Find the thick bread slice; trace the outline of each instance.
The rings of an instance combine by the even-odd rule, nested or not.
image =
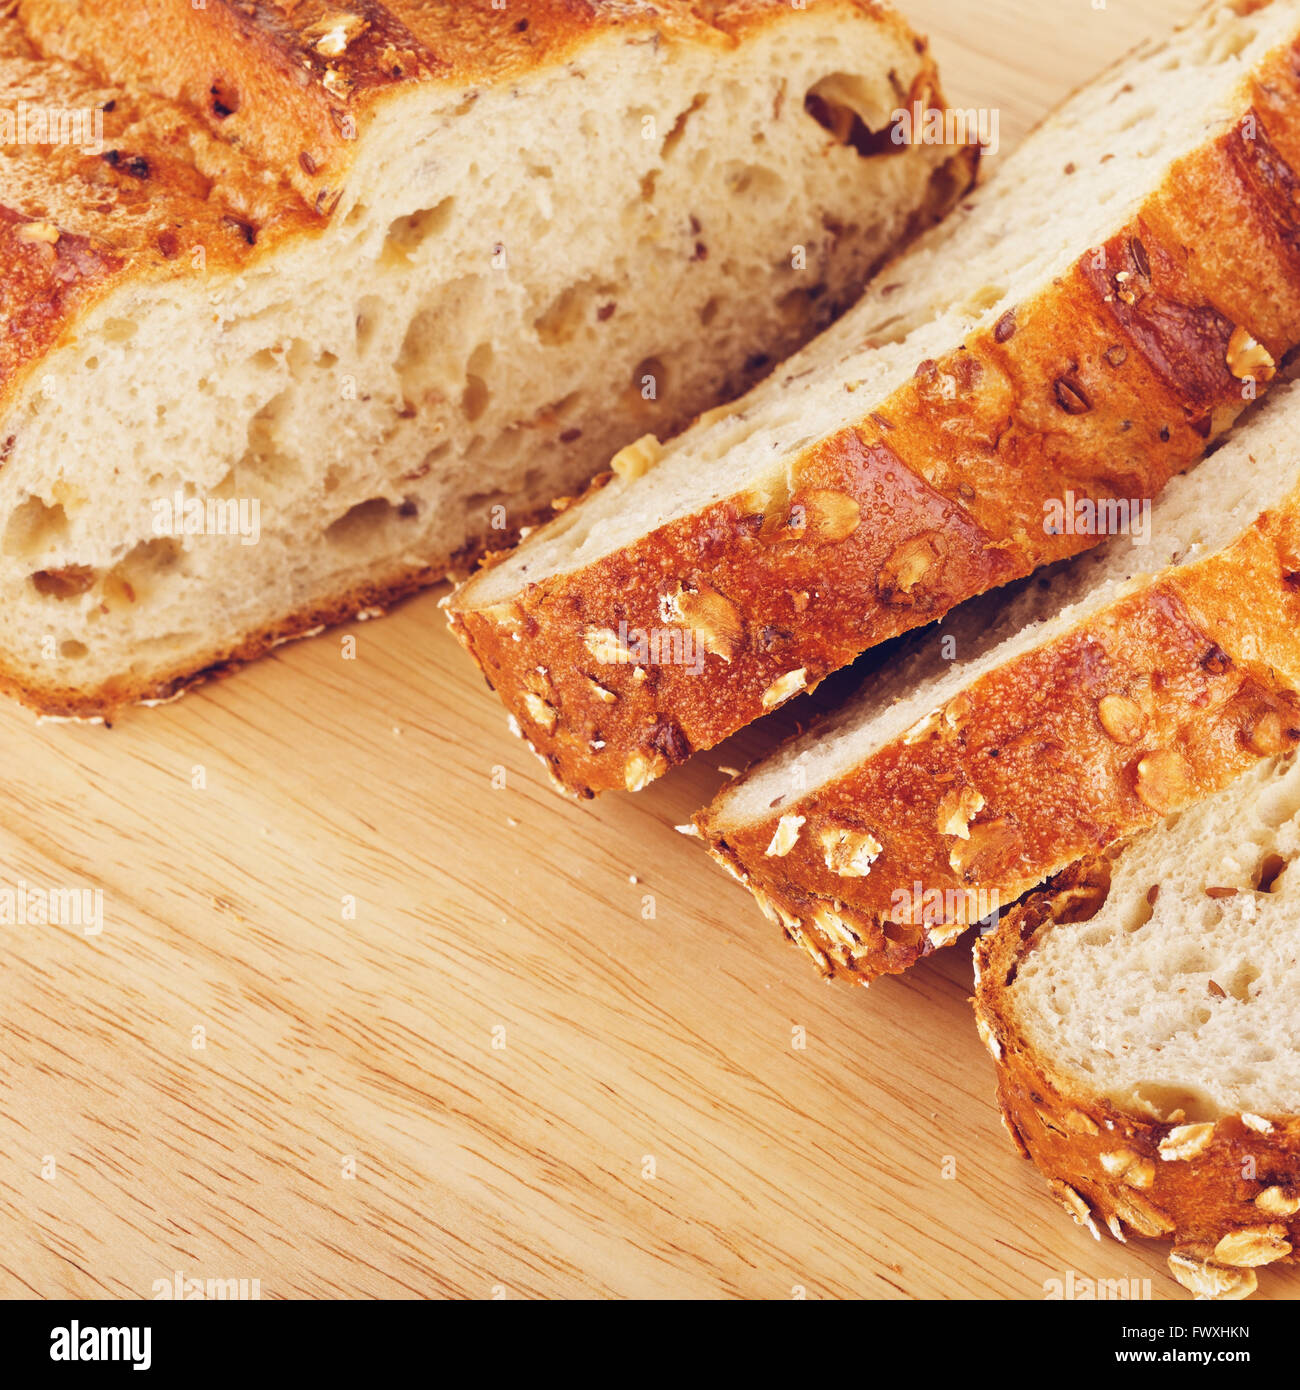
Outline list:
[[[1300,3],[1277,0],[1267,5],[1216,6],[1166,45],[1141,52],[1074,97],[1030,138],[982,192],[879,276],[863,300],[834,328],[731,408],[709,414],[656,459],[657,447],[620,459],[621,474],[461,589],[451,603],[452,624],[556,777],[577,793],[638,786],[726,736],[884,639],[929,622],[962,600],[1088,547],[1093,538],[1044,531],[1044,501],[1071,491],[1093,498],[1147,498],[1204,452],[1300,336],[1300,182]]]
[[[977,947],[977,1020],[997,1067],[1000,1099],[1009,1133],[1040,1168],[1073,1218],[1096,1233],[1099,1220],[1120,1240],[1130,1233],[1173,1241],[1170,1268],[1198,1296],[1244,1296],[1255,1288],[1257,1267],[1294,1258],[1300,1239],[1300,1064],[1295,1045],[1300,972],[1300,762],[1291,755],[1263,762],[1224,791],[1105,855],[1077,864],[1006,917]]]
[[[619,446],[649,430],[668,432],[755,379],[770,355],[794,350],[851,300],[874,265],[946,209],[971,180],[975,151],[893,146],[886,135],[892,109],[936,94],[927,49],[890,9],[867,1],[616,4],[389,3],[267,5],[221,0],[20,0],[0,7],[0,516],[0,684],[51,714],[96,715],[128,700],[165,697],[207,671],[430,582],[512,536],[588,481]],[[17,130],[20,104],[72,131],[81,112],[103,137],[39,144]]]
[[[1008,604],[995,594],[959,610],[859,697],[726,788],[696,821],[708,847],[825,971],[864,981],[905,967],[1076,860],[1222,787],[1257,760],[1300,744],[1300,385],[1289,383],[1252,412],[1208,461],[1171,484],[1150,513],[1149,533],[1116,538],[1049,577],[1033,578]]]

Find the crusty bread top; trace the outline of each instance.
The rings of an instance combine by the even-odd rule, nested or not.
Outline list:
[[[25,102],[43,109],[103,110],[104,150],[98,154],[65,144],[6,146],[0,159],[0,370],[0,404],[94,299],[127,275],[164,277],[195,272],[194,248],[202,247],[202,264],[209,269],[239,269],[266,241],[320,222],[287,184],[253,163],[241,151],[215,138],[182,107],[124,86],[100,83],[72,65],[42,57],[11,18],[0,18],[0,87],[10,108]],[[0,435],[0,464],[5,458],[4,438]]]
[[[501,84],[572,59],[586,46],[607,35],[625,35],[632,41],[733,44],[747,32],[791,14],[789,0],[534,0],[494,8],[492,0],[351,0],[277,4],[267,0],[210,0],[200,9],[186,0],[100,0],[70,5],[67,0],[19,0],[17,12],[34,41],[50,54],[79,63],[112,80],[131,79],[193,108],[219,133],[283,172],[312,206],[327,212],[351,161],[356,140],[379,101],[412,85],[443,84],[472,101],[475,86]],[[888,6],[875,0],[809,0],[801,9],[834,6],[904,27]]]

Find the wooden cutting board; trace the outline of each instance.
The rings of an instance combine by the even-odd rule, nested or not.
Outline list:
[[[576,806],[560,800],[452,640],[430,594],[389,616],[284,649],[245,673],[160,710],[128,712],[112,729],[34,724],[19,708],[0,707],[5,764],[0,883],[102,889],[104,928],[0,927],[0,1294],[148,1297],[177,1278],[258,1279],[261,1296],[1041,1297],[1053,1278],[1150,1279],[1152,1297],[1179,1296],[1155,1244],[1096,1242],[1070,1224],[1005,1138],[992,1099],[992,1072],[970,1022],[968,953],[958,949],[867,992],[824,984],[696,847],[672,830],[773,734],[752,732],[641,795]],[[931,33],[955,104],[999,107],[1004,151],[1053,103],[1110,59],[1194,10],[1195,0],[910,1],[910,14]],[[1263,1273],[1263,1293],[1296,1297],[1300,1274]]]

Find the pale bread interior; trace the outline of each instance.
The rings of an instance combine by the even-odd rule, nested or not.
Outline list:
[[[1116,536],[1094,550],[1006,592],[988,595],[960,608],[919,638],[916,646],[831,717],[754,768],[742,780],[722,792],[711,810],[711,820],[720,830],[769,815],[775,803],[787,811],[793,798],[813,794],[909,731],[987,673],[1052,642],[1169,566],[1198,564],[1229,546],[1265,511],[1290,497],[1300,483],[1300,384],[1282,384],[1241,421],[1222,446],[1195,470],[1173,480],[1151,507],[1149,544],[1130,536]]]
[[[867,154],[835,138],[805,106],[813,89],[883,131],[922,62],[904,28],[834,5],[781,17],[741,44],[653,43],[653,30],[598,39],[565,64],[478,92],[426,86],[392,102],[363,135],[343,199],[324,233],[280,248],[237,277],[216,273],[126,286],[87,315],[72,343],[53,352],[0,420],[0,442],[12,436],[0,478],[0,648],[24,679],[85,689],[119,674],[137,680],[207,662],[269,624],[429,567],[436,579],[469,543],[501,544],[513,527],[583,486],[618,447],[648,430],[669,432],[734,390],[763,354],[783,354],[804,342],[898,242],[949,150]],[[258,538],[156,534],[176,496],[258,503]],[[805,248],[807,269],[793,268],[795,247]]]
[[[973,330],[990,327],[1006,311],[1043,290],[1088,250],[1104,242],[1163,180],[1170,165],[1197,147],[1243,109],[1240,86],[1244,74],[1295,31],[1295,8],[1282,3],[1243,17],[1227,6],[1211,8],[1165,44],[1141,50],[1076,95],[1028,138],[982,191],[880,274],[863,299],[830,330],[724,413],[720,411],[677,438],[652,470],[638,479],[617,480],[528,539],[509,560],[471,581],[453,601],[460,610],[488,607],[511,598],[522,585],[593,563],[656,529],[720,500],[764,487],[765,479],[789,473],[804,448],[863,418],[913,374],[920,362],[954,351]]]
[[[1300,762],[1293,756],[1264,762],[1220,793],[1133,839],[1115,858],[1109,895],[1099,913],[1088,921],[1046,927],[1021,960],[1001,1003],[1035,1054],[1091,1092],[1103,1094],[1128,1111],[1164,1120],[1208,1121],[1243,1111],[1270,1119],[1300,1113],[1300,1055],[1295,1046],[1295,1012],[1300,986]]]

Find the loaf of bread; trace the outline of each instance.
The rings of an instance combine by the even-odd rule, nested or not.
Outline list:
[[[436,580],[511,537],[591,479],[618,447],[649,432],[672,433],[824,327],[886,255],[945,211],[971,180],[975,150],[896,144],[888,137],[895,109],[940,99],[926,45],[876,0],[591,2],[250,5],[227,0],[17,0],[0,8],[0,478],[0,685],[50,714],[96,717],[127,701],[165,698],[199,676]]]
[[[880,275],[862,301],[831,330],[729,409],[712,412],[663,450],[652,439],[616,459],[612,480],[464,586],[451,601],[452,624],[557,780],[574,793],[641,787],[695,750],[709,747],[887,638],[930,622],[962,600],[1089,547],[1098,536],[1044,525],[1050,499],[1146,499],[1196,459],[1261,389],[1300,334],[1300,211],[1293,195],[1300,170],[1300,3],[1275,0],[1270,5],[1216,5],[1164,46],[1140,52],[1078,94],[1036,132],[975,197]]]
[[[1294,1259],[1300,1233],[1300,1073],[1295,1044],[1295,1005],[1300,985],[1300,761],[1291,755],[1264,761],[1217,795],[1143,833],[1116,850],[1078,863],[1006,917],[977,947],[977,1020],[997,1068],[1000,1099],[1009,1133],[1048,1178],[1053,1192],[1075,1220],[1099,1237],[1098,1222],[1122,1240],[1130,1234],[1171,1240],[1170,1269],[1187,1288],[1201,1297],[1242,1297],[1255,1290],[1257,1267]]]
[[[1144,522],[1049,575],[1027,581],[1009,602],[994,594],[959,609],[838,712],[727,787],[696,822],[707,846],[825,971],[863,980],[901,970],[1077,860],[1223,787],[1253,762],[1300,746],[1300,385],[1287,383],[1252,411],[1211,459],[1171,483]]]

